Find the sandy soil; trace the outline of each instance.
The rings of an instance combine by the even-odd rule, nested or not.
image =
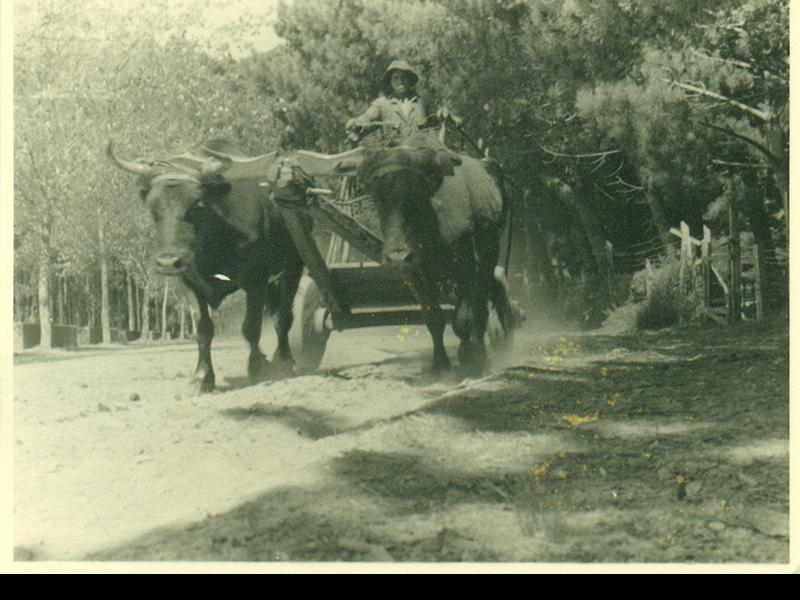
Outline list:
[[[196,358],[193,343],[114,346],[76,352],[25,352],[15,356],[15,560],[547,562],[789,562],[788,327],[784,322],[634,336],[520,333],[514,355],[481,379],[464,379],[457,371],[436,379],[425,371],[430,355],[428,334],[421,328],[388,328],[334,333],[319,373],[250,386],[245,378],[246,345],[238,339],[216,341],[213,348],[219,391],[209,395],[192,395],[188,383]]]

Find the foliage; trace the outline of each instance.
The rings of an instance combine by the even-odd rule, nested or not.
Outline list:
[[[680,267],[677,258],[663,258],[660,262],[654,265],[650,286],[650,293],[643,302],[639,304],[636,314],[636,324],[639,329],[658,329],[670,326],[693,319],[698,312],[700,299],[696,298],[692,293],[681,292],[679,279]]]
[[[562,261],[569,272],[595,277],[604,271],[597,249],[608,239],[620,253],[685,221],[694,229],[733,206],[765,246],[785,248],[788,238],[788,0],[675,0],[666,4],[642,0],[294,0],[280,4],[274,28],[285,42],[270,51],[235,57],[229,52],[274,16],[258,10],[225,26],[214,39],[198,40],[203,11],[192,4],[162,0],[134,6],[98,0],[20,2],[15,17],[15,291],[23,299],[35,294],[35,274],[45,249],[50,277],[67,277],[89,307],[100,258],[108,262],[112,286],[119,293],[128,272],[139,287],[154,287],[147,269],[151,228],[129,176],[111,167],[101,153],[111,137],[120,156],[158,158],[182,152],[210,137],[229,138],[253,155],[284,147],[334,152],[346,149],[344,122],[363,111],[379,92],[382,73],[391,60],[403,57],[421,74],[418,90],[430,114],[443,106],[463,119],[463,129],[502,163],[521,235],[541,236],[538,262]]]

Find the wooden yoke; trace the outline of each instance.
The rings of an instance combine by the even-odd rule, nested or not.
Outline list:
[[[338,176],[354,174],[363,160],[363,149],[359,148],[332,155],[300,150],[291,155],[298,166],[308,175],[312,177],[325,176]]]
[[[363,148],[356,149],[332,155],[302,150],[290,153],[281,157],[275,152],[252,158],[244,158],[207,150],[208,153],[231,164],[223,174],[227,180],[248,179],[260,179],[262,186],[271,188],[276,201],[299,253],[314,280],[326,297],[326,303],[333,314],[350,315],[349,302],[321,255],[311,232],[311,225],[304,215],[341,236],[373,260],[380,261],[382,256],[382,241],[319,193],[303,193],[304,185],[296,178],[335,177],[355,174],[363,159]]]
[[[338,176],[354,174],[363,160],[363,148],[357,148],[337,154],[326,154],[301,150],[289,154],[282,158],[289,158],[307,174],[312,177],[325,176]],[[206,148],[207,153],[230,164],[223,174],[227,180],[256,179],[266,178],[273,182],[277,177],[277,172],[273,168],[279,157],[277,151],[251,158],[245,158],[231,155]]]

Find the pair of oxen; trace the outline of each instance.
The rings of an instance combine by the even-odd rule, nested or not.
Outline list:
[[[253,162],[230,143],[217,140],[206,143],[196,152],[162,161],[130,161],[115,157],[110,142],[106,154],[122,170],[137,175],[140,195],[155,221],[157,249],[154,255],[155,269],[163,275],[180,276],[197,297],[200,315],[196,334],[199,356],[192,382],[202,393],[214,390],[215,378],[210,351],[214,330],[208,307],[217,308],[225,296],[241,288],[246,294],[246,313],[241,330],[250,347],[247,374],[254,380],[291,374],[294,363],[288,336],[293,321],[292,306],[304,266],[269,187],[260,186],[258,179],[236,177],[236,160]],[[397,264],[401,274],[413,287],[433,341],[433,371],[440,371],[451,367],[442,339],[447,319],[439,304],[439,292],[446,283],[454,287],[456,300],[452,326],[460,341],[458,360],[469,372],[483,372],[487,363],[484,341],[490,301],[504,330],[511,331],[514,319],[504,279],[494,275],[500,251],[500,238],[508,209],[497,173],[484,161],[452,152],[428,136],[415,135],[396,146],[366,149],[357,176],[375,201],[384,243],[384,261]],[[270,364],[259,348],[264,308],[272,315],[279,343]]]

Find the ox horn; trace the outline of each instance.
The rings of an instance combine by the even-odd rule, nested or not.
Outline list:
[[[217,155],[204,161],[200,168],[200,173],[202,177],[212,177],[221,174],[230,168],[233,161],[229,158]]]
[[[106,148],[106,155],[118,168],[131,173],[143,176],[151,176],[154,174],[154,170],[150,165],[139,162],[134,162],[121,159],[114,156],[112,146],[112,141],[109,141]]]

